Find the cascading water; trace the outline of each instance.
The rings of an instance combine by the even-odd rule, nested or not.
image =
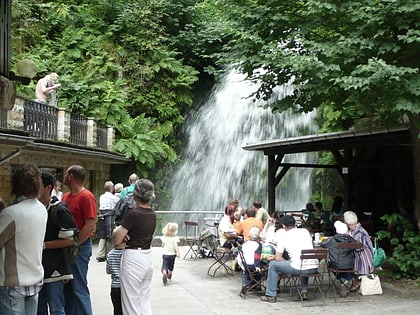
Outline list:
[[[239,198],[241,207],[250,207],[253,200],[260,200],[264,207],[267,203],[267,157],[260,152],[244,151],[242,146],[248,143],[254,143],[269,139],[279,139],[314,133],[317,129],[314,120],[315,113],[301,114],[294,114],[290,111],[279,114],[273,114],[270,109],[263,109],[261,105],[249,98],[250,94],[257,89],[257,85],[244,80],[245,76],[231,70],[214,89],[205,104],[189,116],[186,122],[186,132],[188,139],[185,149],[181,154],[181,162],[170,185],[172,190],[172,203],[169,210],[211,210],[222,211],[232,197]],[[295,210],[304,208],[310,197],[309,175],[312,169],[291,169],[276,188],[276,210]],[[295,154],[286,157],[288,162],[307,163],[315,163],[316,154]],[[276,93],[279,100],[292,91],[290,86],[278,88]]]

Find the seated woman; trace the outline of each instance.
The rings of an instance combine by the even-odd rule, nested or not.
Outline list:
[[[345,248],[339,250],[336,246],[340,243],[357,243],[348,233],[348,228],[346,224],[340,221],[335,221],[334,226],[336,231],[335,235],[325,240],[321,243],[321,247],[326,248],[329,250],[328,266],[340,270],[344,270],[353,269],[355,261],[355,257],[354,250]],[[350,283],[354,280],[354,273],[339,273],[336,278],[341,282],[340,295],[342,296],[346,296],[350,287]]]
[[[228,205],[225,209],[225,213],[219,223],[218,230],[220,245],[225,248],[231,249],[232,247],[235,243],[235,241],[238,236],[233,223],[234,221],[234,214],[236,210],[234,206],[230,205]]]
[[[357,215],[352,211],[346,211],[344,214],[344,222],[348,225],[349,229],[349,234],[359,243],[363,244],[363,248],[355,251],[355,263],[354,267],[356,272],[357,277],[364,275],[370,274],[374,271],[373,260],[373,246],[370,237],[368,233],[361,225],[358,221]],[[360,281],[356,278],[351,289],[353,291],[358,289],[360,285]]]

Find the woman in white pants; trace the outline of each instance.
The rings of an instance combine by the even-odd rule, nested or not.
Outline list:
[[[150,291],[153,272],[151,244],[156,225],[156,215],[150,205],[154,198],[154,186],[152,182],[146,179],[140,179],[135,183],[134,196],[137,207],[129,211],[119,226],[115,229],[114,238],[115,245],[126,241],[126,246],[122,255],[120,276],[121,288],[122,307],[124,315],[148,315],[152,314],[151,307],[151,296]]]

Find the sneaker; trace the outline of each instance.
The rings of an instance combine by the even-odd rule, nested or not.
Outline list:
[[[272,296],[271,296],[263,295],[265,296],[261,296],[260,300],[264,302],[273,303],[277,302],[276,301],[276,297]]]
[[[168,281],[167,273],[165,272],[163,272],[162,279],[164,285],[166,286]]]

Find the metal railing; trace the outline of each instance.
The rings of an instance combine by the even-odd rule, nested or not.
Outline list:
[[[185,236],[184,221],[193,221],[198,223],[198,228],[199,234],[204,228],[209,228],[213,233],[217,233],[214,223],[220,220],[224,213],[223,211],[186,211],[156,211],[157,219],[157,224],[155,232],[155,236],[162,235],[162,228],[169,222],[174,222],[178,223],[178,234],[180,237]]]
[[[102,127],[98,126],[97,129],[97,146],[98,148],[107,149],[107,127]]]
[[[83,117],[80,116],[72,113],[71,115],[70,124],[70,139],[71,143],[87,146],[87,118]]]
[[[58,108],[50,106],[46,104],[41,103],[28,100],[25,100],[24,105],[24,130],[28,132],[30,136],[44,139],[53,140],[57,140]]]
[[[0,110],[0,128],[7,129],[7,111],[5,110]]]

